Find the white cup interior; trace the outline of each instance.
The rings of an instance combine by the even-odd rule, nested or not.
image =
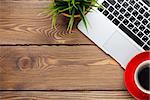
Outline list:
[[[135,82],[138,88],[143,92],[147,94],[150,94],[150,91],[143,88],[140,84],[138,79],[138,75],[139,71],[141,71],[144,67],[144,65],[149,64],[150,64],[150,60],[147,60],[145,61],[138,66],[135,72],[134,77]],[[149,67],[150,67],[150,66],[149,65]]]

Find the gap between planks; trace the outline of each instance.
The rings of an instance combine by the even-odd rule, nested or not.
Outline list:
[[[94,44],[0,44],[0,46],[97,46]]]

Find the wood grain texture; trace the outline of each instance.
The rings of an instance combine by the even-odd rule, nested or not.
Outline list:
[[[27,91],[29,92],[24,92],[20,91],[16,92],[15,91],[13,92],[0,92],[0,99],[3,100],[135,100],[125,91],[84,91],[68,92],[50,92],[52,91],[47,92],[35,91],[31,92]]]
[[[48,6],[51,0],[0,0],[0,44],[25,44],[92,44],[84,35],[75,28],[74,29],[71,33],[66,32],[67,24],[67,19],[61,15],[59,17],[57,21],[57,31],[56,29],[52,29],[51,22],[51,17],[46,14],[43,14],[43,13]]]
[[[124,70],[111,58],[102,52],[101,50],[94,46],[39,46],[29,46],[25,47],[0,47],[0,90],[125,90],[123,79],[123,74]]]
[[[67,20],[64,16],[60,15],[57,21],[57,30],[52,29],[51,22],[51,17],[47,15],[41,13],[46,9],[47,5],[53,0],[0,0],[0,100],[107,100],[105,99],[114,100],[130,100],[134,99],[128,94],[124,85],[123,78],[124,70],[111,58],[98,48],[87,38],[75,27],[71,33],[66,32]],[[12,90],[14,91],[7,91]]]

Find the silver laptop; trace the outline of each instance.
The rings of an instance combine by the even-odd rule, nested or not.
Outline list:
[[[88,13],[86,16],[89,22],[88,29],[85,28],[83,21],[81,21],[78,25],[78,29],[82,32],[104,51],[111,56],[124,68],[125,68],[128,63],[132,58],[133,57],[139,53],[148,50],[150,50],[150,0],[98,0],[99,3],[103,5],[103,8],[94,8],[95,10]]]

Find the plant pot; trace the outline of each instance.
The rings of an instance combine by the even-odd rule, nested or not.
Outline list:
[[[64,12],[62,13],[61,14],[66,17],[71,17],[73,15],[71,15],[66,12]],[[74,18],[80,18],[80,14],[76,14],[75,13]],[[87,9],[84,14],[88,14],[87,13],[90,8],[91,7],[87,8]],[[54,0],[54,1],[57,5],[57,2],[59,2],[59,0]],[[91,3],[92,5],[92,2]],[[63,5],[62,4],[62,6],[63,6]]]
[[[73,16],[66,13],[60,13],[64,16],[66,17],[70,17]],[[80,18],[80,14],[76,14],[75,16],[74,14],[74,18]],[[84,14],[87,14],[89,9],[91,8],[88,8],[85,12]]]
[[[96,6],[92,5],[96,3],[96,0],[92,1],[92,0],[90,2],[86,2],[87,3],[85,4],[84,4],[85,2],[83,1],[79,0],[76,2],[74,2],[75,4],[72,4],[71,1],[61,0],[54,0],[54,1],[53,3],[55,8],[52,8],[53,12],[57,12],[53,14],[55,14],[56,14],[56,16],[54,15],[53,16],[53,24],[56,24],[55,21],[56,23],[56,19],[57,15],[61,14],[65,17],[69,19],[68,22],[69,20],[68,24],[67,31],[71,32],[72,29],[74,24],[75,24],[76,21],[74,21],[78,19],[82,19],[84,20],[84,24],[87,29],[87,22],[85,17],[87,16],[85,16],[93,6],[94,7]],[[77,5],[77,9],[74,5],[76,4]],[[71,15],[74,13],[74,16]],[[62,9],[60,8],[58,7],[62,7]],[[82,14],[84,15],[81,15]]]

